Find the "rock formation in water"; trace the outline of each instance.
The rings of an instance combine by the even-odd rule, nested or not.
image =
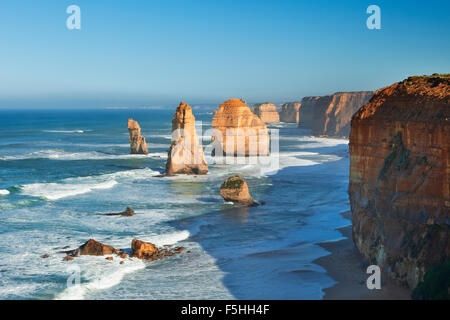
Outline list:
[[[224,182],[220,188],[220,193],[225,201],[230,201],[234,203],[246,205],[255,205],[256,203],[252,198],[249,192],[248,186],[245,180],[237,175],[233,177],[229,178]]]
[[[102,213],[98,215],[115,216],[133,216],[135,214],[134,210],[129,207],[127,207],[125,211],[116,213]]]
[[[213,138],[216,148],[215,152],[222,152],[227,155],[242,156],[269,155],[269,137],[268,130],[264,122],[254,114],[243,100],[235,99],[230,99],[221,104],[213,118],[212,122],[215,132]]]
[[[166,175],[183,174],[206,174],[208,171],[208,166],[205,159],[202,145],[200,144],[195,128],[195,118],[192,112],[192,108],[182,101],[176,110],[176,111],[172,121],[172,144],[168,153],[168,159],[166,163]]]
[[[286,103],[281,106],[281,110],[279,115],[280,119],[281,122],[292,123],[298,123],[299,121],[299,111],[301,107],[301,102],[289,102],[287,103]]]
[[[422,280],[424,273],[434,265],[442,264],[450,260],[450,162],[449,158],[450,136],[450,75],[412,77],[378,91],[372,99],[354,115],[351,122],[350,149],[350,175],[349,194],[351,204],[354,242],[361,253],[370,263],[379,265],[386,274],[400,284],[414,288]]]
[[[128,125],[129,135],[131,154],[148,154],[148,150],[147,145],[145,139],[145,137],[141,136],[140,131],[141,133],[141,128],[137,122],[130,118],[128,121]]]
[[[114,248],[111,246],[106,245],[96,241],[94,239],[90,239],[85,243],[78,248],[74,250],[67,251],[63,252],[67,254],[67,255],[72,257],[82,255],[90,255],[101,256],[111,254],[119,253],[119,250]]]
[[[351,118],[357,110],[369,102],[374,93],[373,91],[363,91],[359,92],[342,92],[336,93],[330,96],[326,96],[321,98],[314,109],[314,113],[311,134],[317,136],[348,137],[350,133],[350,126]]]
[[[134,257],[141,259],[153,261],[158,259],[162,259],[165,256],[170,256],[184,252],[184,247],[176,247],[171,250],[166,247],[164,248],[157,248],[154,244],[135,239],[133,239],[131,245],[132,252],[129,256]]]
[[[279,113],[278,113],[276,105],[272,103],[259,103],[252,106],[252,112],[256,114],[263,122],[268,123],[272,123],[279,122],[280,120]]]

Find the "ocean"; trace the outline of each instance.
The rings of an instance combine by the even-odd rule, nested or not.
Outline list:
[[[280,124],[268,127],[279,130],[279,171],[266,172],[254,164],[209,164],[209,175],[195,176],[156,177],[164,171],[171,136],[171,122],[176,106],[171,110],[157,109],[141,110],[124,109],[84,110],[0,110],[0,257],[0,299],[322,299],[324,289],[336,283],[314,259],[330,254],[317,243],[341,240],[343,236],[335,229],[351,223],[340,214],[350,209],[347,191],[349,168],[348,140],[311,137],[308,130],[296,128],[295,124]],[[181,254],[150,262],[133,259],[107,261],[104,257],[82,256],[70,261],[61,261],[65,255],[58,251],[76,248],[91,238],[120,249],[129,249],[133,238],[154,243],[159,246],[168,245],[184,246],[186,250]],[[225,179],[236,173],[247,180],[253,198],[266,204],[256,207],[240,207],[223,201],[218,191]],[[130,117],[138,121],[147,140],[150,155],[130,155],[127,121]],[[204,130],[211,129],[211,112],[194,109],[194,114]],[[122,212],[128,205],[137,213],[131,217],[98,215],[99,213]],[[75,270],[80,276],[80,284],[68,287],[67,282]]]

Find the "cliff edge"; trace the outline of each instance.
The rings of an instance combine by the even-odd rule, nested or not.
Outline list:
[[[425,272],[435,265],[442,264],[450,259],[450,164],[449,155],[450,133],[450,75],[435,75],[429,76],[413,77],[379,90],[368,104],[359,109],[352,118],[349,148],[350,152],[350,176],[349,193],[351,205],[353,228],[353,239],[361,254],[372,263],[380,266],[385,273],[399,284],[411,288],[416,287],[423,278]]]

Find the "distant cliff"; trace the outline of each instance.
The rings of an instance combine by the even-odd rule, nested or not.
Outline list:
[[[289,102],[287,103],[286,103],[281,106],[281,110],[279,114],[280,118],[280,121],[290,123],[298,123],[299,121],[299,111],[301,106],[301,102]]]
[[[256,114],[260,119],[266,123],[272,123],[279,122],[280,120],[276,105],[272,103],[259,103],[252,106],[252,112]]]
[[[373,95],[374,91],[363,91],[359,92],[340,92],[330,95],[314,97],[305,97],[302,101],[299,114],[299,127],[306,128],[311,128],[311,134],[317,136],[348,137],[350,132],[350,122],[351,118],[356,111],[370,100]]]
[[[329,96],[319,97],[321,96],[317,96],[313,97],[304,97],[301,102],[301,106],[299,110],[299,119],[298,123],[300,128],[312,128],[314,116],[314,111],[317,106],[318,106],[319,102],[323,104],[328,104],[328,100],[326,99],[331,96]]]
[[[389,276],[400,284],[414,288],[422,279],[425,273],[432,265],[444,263],[450,259],[450,160],[449,156],[450,136],[450,76],[434,76],[412,77],[378,91],[369,103],[359,110],[353,117],[351,122],[350,151],[350,176],[349,193],[351,205],[353,228],[353,239],[361,254],[371,262],[380,266]]]

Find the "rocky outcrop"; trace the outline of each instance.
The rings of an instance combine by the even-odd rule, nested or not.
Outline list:
[[[220,188],[220,193],[225,201],[230,201],[237,204],[250,205],[255,205],[256,203],[252,198],[249,192],[248,186],[245,180],[237,175],[233,177],[229,178],[224,182]]]
[[[170,249],[166,247],[162,248],[157,248],[154,244],[135,239],[133,239],[131,245],[132,252],[131,253],[131,257],[135,257],[141,259],[153,261],[158,259],[162,259],[165,256],[171,256],[175,254],[179,254],[184,251],[184,247],[177,247]]]
[[[111,246],[106,245],[96,241],[94,239],[90,239],[85,243],[78,248],[74,250],[66,251],[65,252],[67,255],[72,257],[82,255],[89,255],[100,256],[119,253],[119,250],[114,248]]]
[[[286,103],[281,106],[281,110],[279,114],[280,120],[281,122],[292,123],[298,123],[299,121],[299,111],[301,107],[301,102],[289,102],[287,103]]]
[[[252,106],[252,112],[256,114],[263,122],[268,123],[272,123],[279,122],[280,120],[279,113],[278,113],[276,105],[272,103],[259,103]]]
[[[269,137],[268,130],[264,122],[255,115],[244,101],[237,99],[230,99],[221,104],[218,109],[213,118],[212,123],[214,130],[213,140],[215,144],[215,152],[221,152],[226,155],[242,156],[269,155]]]
[[[372,99],[354,115],[351,122],[350,149],[350,175],[349,194],[351,204],[354,242],[362,255],[372,263],[379,265],[388,276],[403,285],[413,288],[422,280],[425,272],[434,265],[442,264],[450,260],[450,162],[449,158],[450,136],[450,76],[434,76],[412,77],[378,91]]]
[[[369,101],[375,92],[372,91],[363,91],[359,92],[341,92],[328,96],[322,97],[318,99],[314,111],[311,134],[317,136],[348,137],[350,133],[350,125],[351,119],[355,112]]]
[[[166,175],[183,174],[206,174],[208,171],[208,166],[205,159],[202,145],[200,144],[195,128],[195,118],[192,112],[192,108],[182,101],[176,110],[176,111],[172,121],[172,144],[168,153],[168,159],[166,163]]]
[[[128,121],[128,127],[130,144],[131,154],[148,154],[148,150],[147,145],[145,139],[145,137],[141,136],[140,131],[141,133],[141,128],[137,122],[130,118]]]

